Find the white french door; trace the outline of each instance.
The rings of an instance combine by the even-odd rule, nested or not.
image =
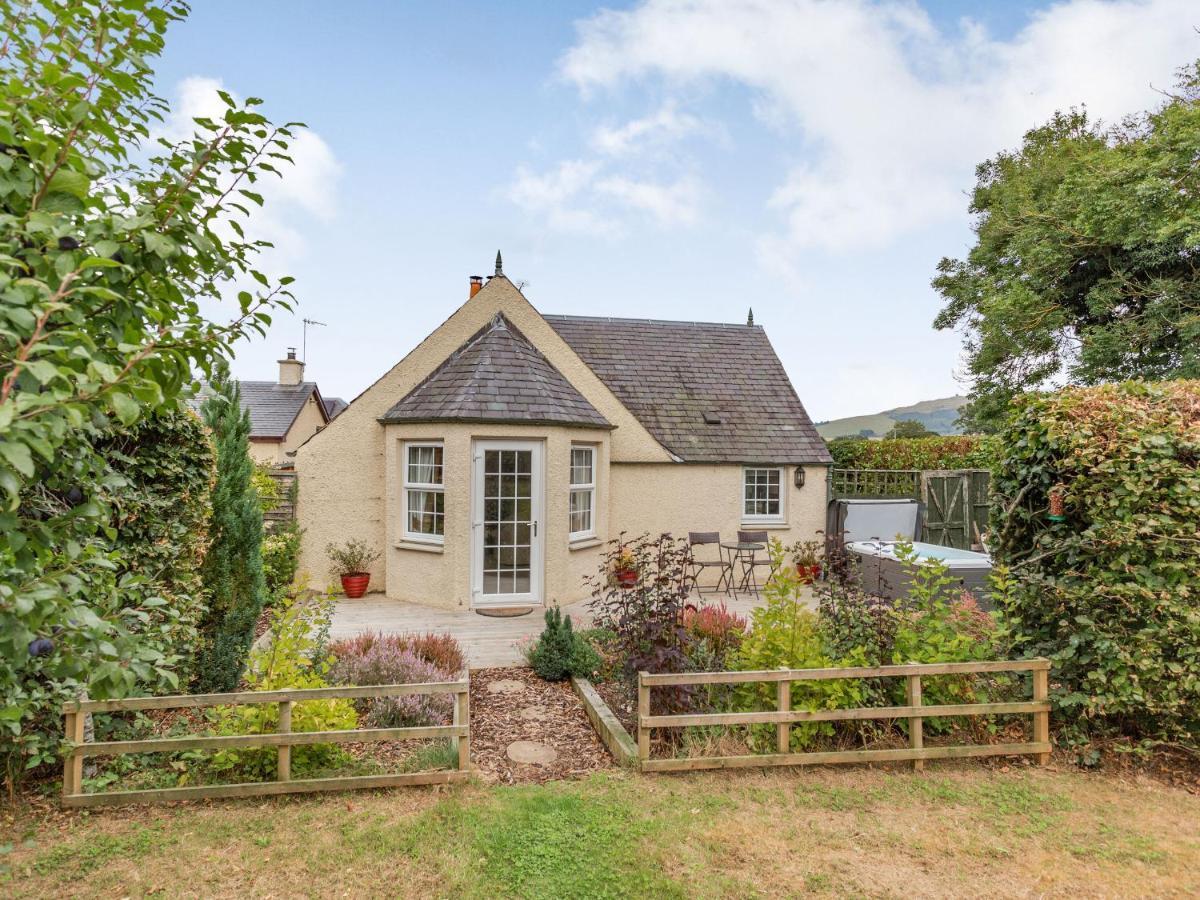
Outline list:
[[[541,526],[543,499],[543,446],[537,442],[501,441],[476,441],[474,448],[474,468],[472,494],[472,606],[496,607],[542,603],[543,544],[544,530]]]

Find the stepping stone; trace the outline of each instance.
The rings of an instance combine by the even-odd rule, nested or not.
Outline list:
[[[487,685],[487,691],[492,694],[512,694],[521,692],[525,687],[524,683],[518,680],[510,679],[504,679],[491,682]]]
[[[544,720],[548,717],[548,713],[543,708],[536,706],[529,706],[519,710],[518,715],[521,719],[529,721],[540,721]]]
[[[545,766],[554,762],[557,758],[557,752],[550,746],[538,742],[528,741],[517,741],[508,745],[506,752],[507,757],[516,763]]]

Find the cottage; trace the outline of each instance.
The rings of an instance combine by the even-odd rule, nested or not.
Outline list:
[[[295,453],[299,484],[298,518],[304,531],[301,569],[324,584],[326,544],[361,537],[382,551],[371,586],[398,600],[452,608],[481,608],[573,602],[585,596],[584,577],[596,570],[605,543],[621,533],[719,531],[731,540],[742,527],[768,531],[785,541],[813,537],[825,522],[827,453],[761,326],[541,315],[503,273],[499,253],[494,277],[471,279],[468,302]]]
[[[327,425],[347,404],[340,398],[323,398],[316,383],[304,380],[305,363],[297,358],[294,348],[289,348],[285,358],[278,361],[279,371],[278,381],[239,381],[242,408],[248,412],[251,420],[250,453],[255,462],[278,466],[291,465],[291,453],[308,438]],[[198,409],[207,391],[205,387],[193,405]]]

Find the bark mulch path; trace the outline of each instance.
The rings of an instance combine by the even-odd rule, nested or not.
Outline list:
[[[553,683],[542,681],[530,669],[522,667],[475,669],[471,673],[471,754],[473,763],[484,780],[503,784],[542,783],[552,780],[583,777],[592,772],[615,767],[615,762],[598,738],[569,682]],[[550,746],[558,754],[553,762],[542,765],[516,763],[505,754],[509,745],[518,741],[530,741]],[[492,683],[503,690],[488,690]]]

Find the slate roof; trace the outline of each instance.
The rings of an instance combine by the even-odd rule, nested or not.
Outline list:
[[[464,343],[433,372],[380,418],[382,423],[445,421],[486,422],[513,422],[606,428],[613,427],[521,333],[502,314],[497,314],[488,324]]]
[[[706,463],[823,464],[833,462],[761,326],[548,315],[543,317],[664,447],[685,462]]]
[[[282,385],[272,381],[244,381],[239,381],[242,409],[249,411],[251,422],[250,440],[283,440],[310,396],[316,391],[319,402],[323,402],[315,382],[302,382],[296,385]],[[212,393],[208,383],[202,383],[198,395],[188,401],[190,407],[199,412],[204,399]],[[327,420],[332,417],[326,414]]]
[[[327,417],[331,422],[341,412],[350,405],[343,398],[337,397],[324,397],[324,405]]]

